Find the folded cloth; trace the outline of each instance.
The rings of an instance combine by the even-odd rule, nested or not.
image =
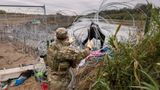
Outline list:
[[[26,80],[33,75],[33,70],[27,70],[27,71],[22,73],[19,78],[15,80],[15,82],[14,86],[17,86],[23,84],[25,80]]]
[[[78,66],[77,69],[79,69],[79,68],[84,66],[86,61],[86,60],[90,60],[91,58],[96,57],[96,58],[104,56],[106,53],[110,54],[111,49],[107,47],[105,47],[103,48],[95,51],[91,51],[89,55],[85,58],[82,60],[81,61]]]
[[[23,76],[20,76],[15,82],[15,86],[18,86],[24,83],[24,82],[27,78]]]

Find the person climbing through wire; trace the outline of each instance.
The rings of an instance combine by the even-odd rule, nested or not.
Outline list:
[[[88,32],[88,36],[87,37],[82,43],[84,45],[89,41],[87,40],[91,40],[94,39],[92,38],[99,39],[101,44],[100,48],[102,48],[105,40],[105,36],[102,32],[98,24],[97,24],[93,22],[91,22],[90,27],[87,32]]]
[[[83,58],[89,53],[90,48],[88,47],[84,50],[80,52],[81,51],[76,50],[75,48],[71,48],[70,46],[71,42],[69,42],[69,38],[67,34],[67,30],[64,28],[58,28],[56,31],[56,39],[48,49],[47,60],[45,62],[48,67],[47,69],[48,73],[48,77],[49,87],[50,90],[65,90],[67,89],[72,90],[74,87],[75,81],[73,79],[75,79],[74,77],[74,73],[73,68],[77,67],[76,66],[80,61]],[[72,81],[70,75],[71,73],[72,79]]]

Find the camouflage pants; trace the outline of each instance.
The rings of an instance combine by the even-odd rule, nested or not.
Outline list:
[[[48,72],[48,78],[49,86],[49,90],[67,90],[67,87],[70,81],[70,77],[69,74],[65,73],[61,72],[63,73],[59,72],[55,72],[57,73],[50,72],[49,74]]]

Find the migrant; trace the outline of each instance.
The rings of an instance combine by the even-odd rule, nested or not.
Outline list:
[[[88,31],[88,36],[87,37],[82,43],[84,46],[86,44],[88,40],[92,40],[93,38],[98,39],[100,40],[101,44],[101,48],[102,48],[104,43],[105,37],[106,36],[102,33],[100,28],[98,24],[95,24],[93,21],[90,26],[90,29]]]

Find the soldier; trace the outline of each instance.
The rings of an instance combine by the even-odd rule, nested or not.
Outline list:
[[[48,78],[50,90],[66,90],[71,78],[69,74],[69,69],[70,67],[75,68],[76,66],[82,58],[86,56],[89,51],[89,48],[88,48],[82,52],[80,52],[68,46],[70,45],[69,39],[67,35],[67,30],[64,28],[58,28],[56,31],[56,38],[57,38],[53,44],[48,48],[48,53],[46,63],[49,67],[48,72]]]

